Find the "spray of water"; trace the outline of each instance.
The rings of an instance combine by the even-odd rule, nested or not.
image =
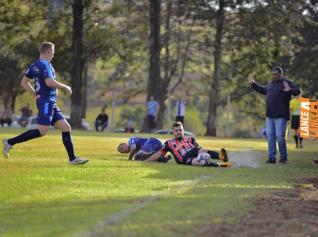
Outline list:
[[[255,168],[259,166],[263,159],[263,154],[260,152],[252,150],[239,150],[241,151],[230,152],[229,155],[229,159],[232,163],[234,168],[235,167],[250,167]]]

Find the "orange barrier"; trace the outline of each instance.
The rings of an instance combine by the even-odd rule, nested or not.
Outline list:
[[[301,107],[300,108],[300,136],[304,138],[311,139],[318,139],[318,101],[306,98],[300,98]]]

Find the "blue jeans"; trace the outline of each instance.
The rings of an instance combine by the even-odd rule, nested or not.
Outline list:
[[[276,141],[277,141],[279,149],[280,155],[280,159],[286,159],[287,161],[287,151],[285,135],[286,131],[287,121],[285,118],[270,118],[266,117],[266,130],[268,141],[268,158],[271,160],[276,160]]]

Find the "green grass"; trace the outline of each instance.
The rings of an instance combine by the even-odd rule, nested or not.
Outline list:
[[[98,236],[102,233],[106,236],[194,236],[207,225],[227,221],[234,223],[238,217],[253,208],[250,199],[266,195],[278,189],[289,189],[301,178],[317,175],[317,168],[310,161],[315,158],[318,149],[316,141],[305,142],[305,150],[295,150],[292,143],[288,144],[290,157],[290,162],[286,165],[266,165],[262,162],[259,168],[250,168],[246,167],[227,169],[180,166],[172,162],[165,164],[127,161],[126,156],[117,153],[117,144],[127,140],[126,134],[101,134],[77,131],[73,132],[73,141],[78,155],[90,158],[90,162],[83,166],[77,167],[69,166],[60,134],[52,129],[46,137],[16,145],[10,154],[10,160],[0,159],[0,236],[10,237],[17,236],[46,236]],[[232,151],[250,148],[263,152],[266,157],[266,140],[209,138],[199,137],[198,141],[202,146],[214,149],[224,146]],[[11,137],[23,131],[18,129],[0,129],[0,138]]]

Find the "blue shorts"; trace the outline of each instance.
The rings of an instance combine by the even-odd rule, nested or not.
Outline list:
[[[155,138],[149,138],[144,144],[141,148],[141,150],[147,153],[152,153],[156,152],[160,150],[162,146],[162,144],[160,140]]]
[[[42,102],[40,101],[36,103],[38,110],[37,121],[39,125],[43,125],[47,126],[52,125],[53,127],[55,123],[59,120],[65,119],[64,115],[63,114],[59,109],[56,104],[57,103],[47,102]]]

